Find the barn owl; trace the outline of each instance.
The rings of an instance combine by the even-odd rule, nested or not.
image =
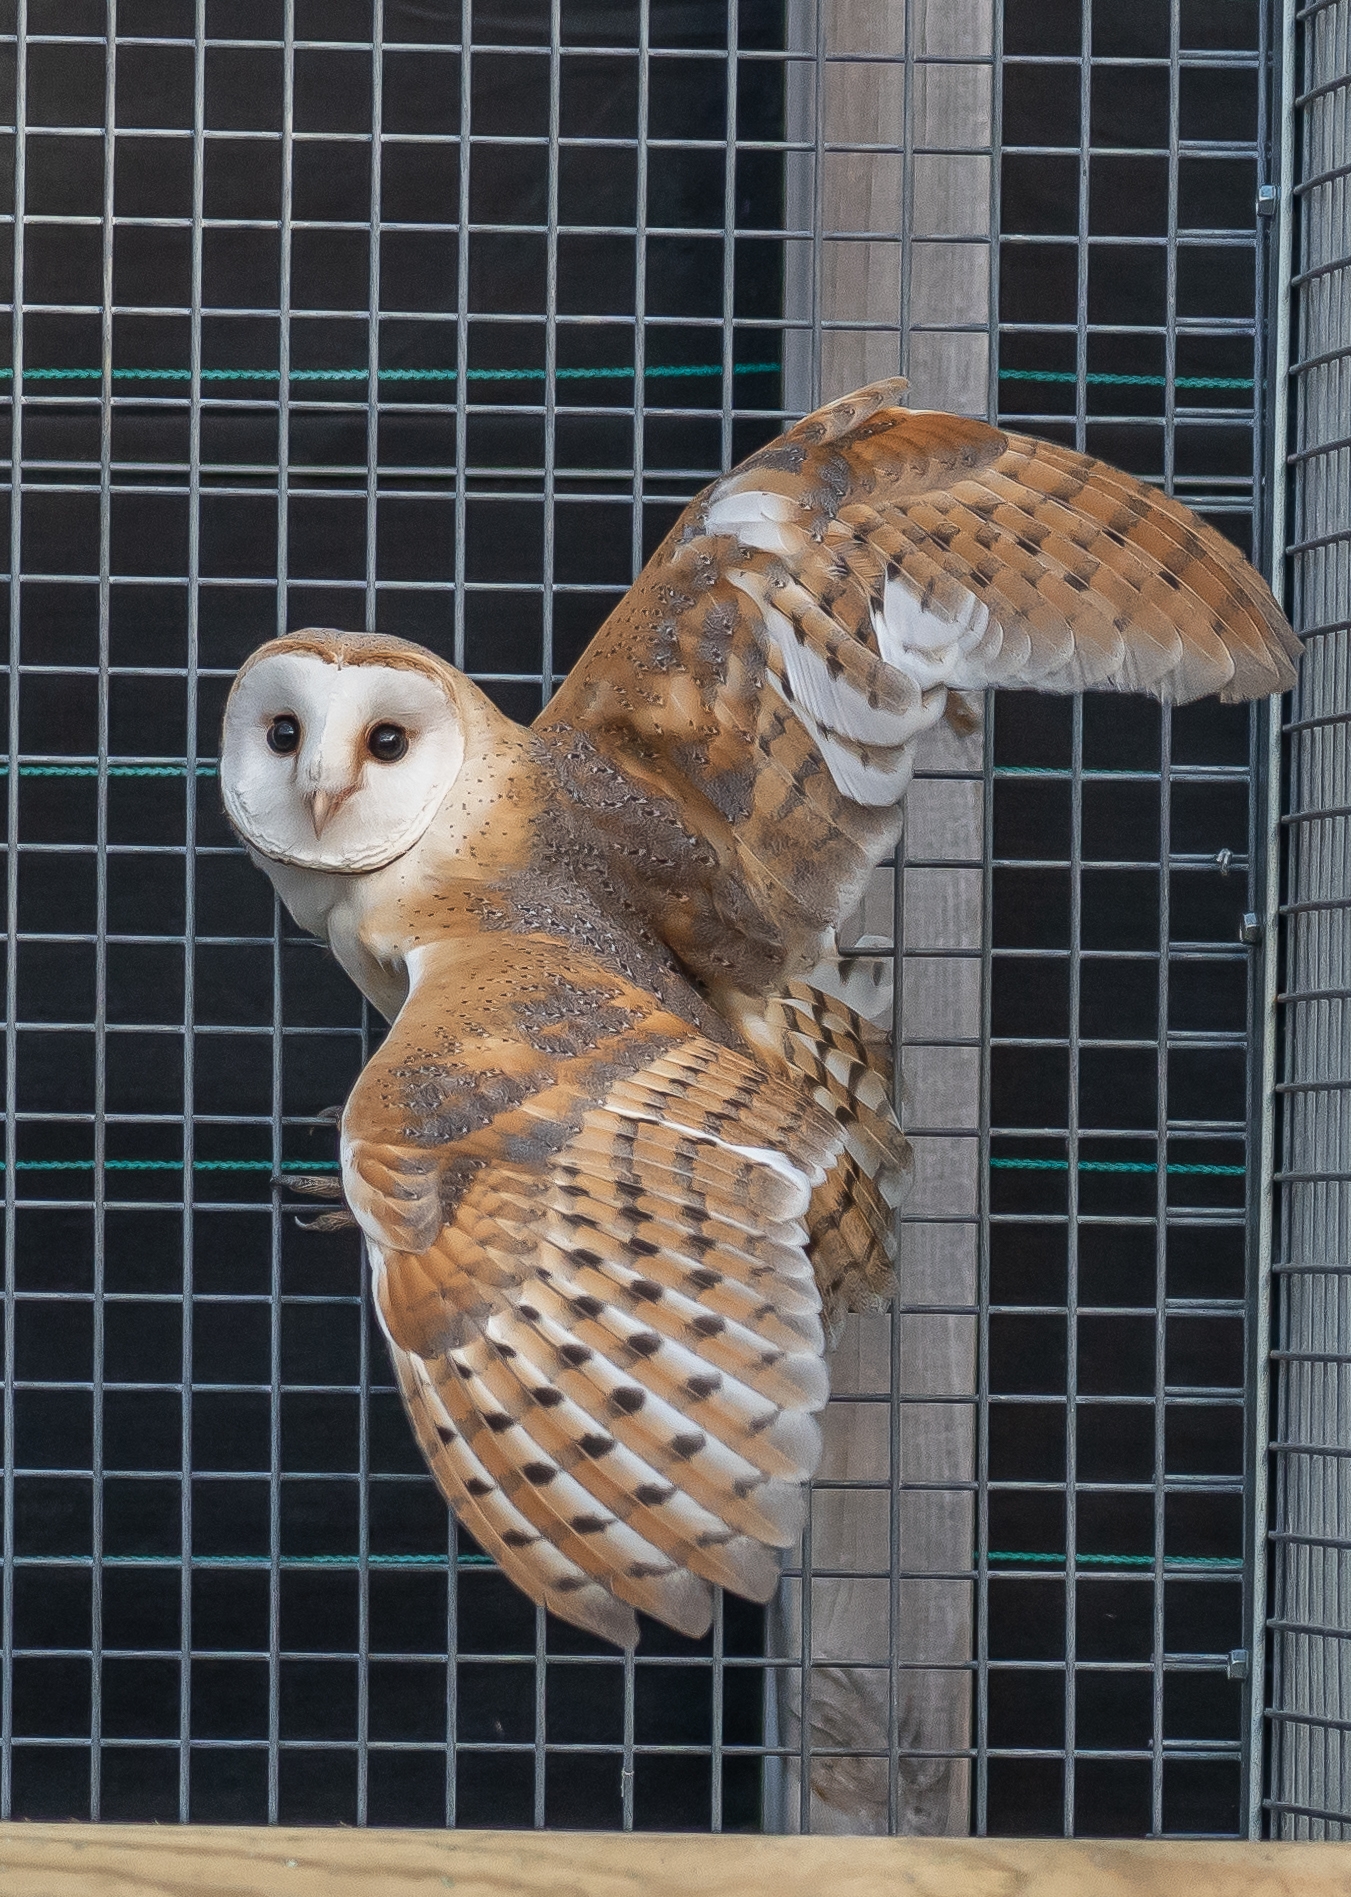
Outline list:
[[[1235,549],[1178,503],[1071,449],[901,405],[905,383],[889,379],[820,409],[696,498],[530,730],[508,721],[466,677],[429,651],[393,637],[306,629],[267,642],[240,669],[225,711],[221,774],[228,817],[298,924],[318,935],[391,1026],[341,1114],[341,1182],[370,1258],[376,1305],[410,1420],[440,1489],[465,1528],[533,1600],[620,1647],[637,1641],[636,1608],[693,1637],[710,1626],[713,1583],[765,1601],[801,1526],[827,1390],[826,1333],[845,1311],[885,1299],[908,1149],[890,1105],[886,1040],[847,1007],[829,973],[837,928],[897,841],[917,740],[943,716],[949,692],[995,686],[1249,699],[1288,688],[1298,644],[1266,587]]]

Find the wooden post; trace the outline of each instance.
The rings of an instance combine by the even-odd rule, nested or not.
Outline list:
[[[972,1589],[969,1581],[938,1578],[970,1569],[974,1540],[977,1147],[981,1013],[978,963],[950,952],[979,953],[982,920],[981,739],[943,728],[920,766],[976,773],[976,779],[920,778],[909,798],[902,901],[893,907],[893,874],[881,873],[856,927],[865,940],[891,936],[893,913],[904,916],[895,1018],[916,1164],[898,1274],[902,1306],[947,1308],[852,1318],[834,1354],[822,1479],[888,1481],[893,1465],[908,1488],[897,1497],[900,1580],[892,1594],[890,1518],[885,1490],[819,1489],[814,1498],[810,1566],[833,1573],[812,1583],[809,1745],[874,1755],[814,1760],[809,1818],[812,1831],[959,1835],[969,1827],[970,1769],[964,1756],[971,1730]],[[816,195],[806,158],[789,163],[789,227],[819,223],[814,246],[789,247],[786,314],[814,324],[786,340],[787,402],[802,409],[905,366],[914,405],[986,414],[991,276],[992,62],[993,24],[987,0],[860,0],[827,6],[821,23],[827,60],[809,97],[805,65],[789,87],[789,137],[810,137],[819,111]],[[772,1650],[792,1658],[805,1644],[800,1582],[784,1587]],[[801,1673],[783,1671],[776,1703],[780,1744],[801,1747]],[[796,1760],[788,1759],[771,1821],[798,1830],[805,1817]],[[879,963],[854,969],[854,984],[890,1016],[893,998]],[[790,45],[812,46],[813,10],[792,9]],[[894,1437],[886,1397],[894,1382],[905,1399]],[[893,1732],[901,1761],[894,1795],[886,1752]],[[904,61],[907,10],[922,63]],[[819,383],[809,375],[811,342],[819,343]],[[894,1614],[898,1668],[890,1669],[889,1632]],[[970,868],[924,869],[935,858]]]

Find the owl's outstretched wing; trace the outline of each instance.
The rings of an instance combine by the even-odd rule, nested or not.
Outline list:
[[[700,980],[763,993],[807,964],[813,942],[854,905],[869,869],[893,847],[916,738],[943,715],[946,690],[1000,686],[1066,692],[1092,688],[1144,692],[1178,704],[1213,692],[1230,701],[1267,695],[1290,686],[1298,644],[1265,584],[1234,547],[1177,502],[1102,463],[1055,444],[1006,434],[980,421],[900,408],[904,382],[882,381],[815,413],[694,500],[536,723],[570,785],[622,862],[643,858],[631,895]]]
[[[468,1531],[531,1598],[608,1640],[633,1645],[637,1607],[694,1636],[708,1628],[712,1582],[764,1601],[803,1519],[803,1487],[820,1453],[815,1413],[827,1399],[819,1296],[806,1250],[810,1195],[842,1151],[845,1135],[836,1119],[730,1047],[706,1038],[652,996],[560,939],[493,932],[443,941],[414,954],[412,992],[388,1039],[364,1071],[343,1115],[342,1154],[345,1196],[367,1237],[379,1310],[414,1431],[442,1492]]]

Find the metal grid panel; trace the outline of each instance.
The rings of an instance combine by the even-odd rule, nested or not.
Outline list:
[[[990,1828],[1216,1834],[1245,1828],[1245,1532],[1252,1528],[1251,1470],[1244,1455],[1248,960],[1239,925],[1250,904],[1250,715],[1208,704],[1179,712],[1090,698],[1071,704],[1001,700],[992,739],[990,1191],[980,1642]],[[1261,465],[1263,243],[1259,237],[1268,23],[1258,6],[1015,4],[1005,6],[999,364],[1001,416],[1126,466],[1177,494],[1245,547],[1253,545],[1254,473]]]
[[[267,1182],[332,1151],[320,1110],[342,1097],[375,1031],[341,980],[279,914],[221,825],[213,776],[216,717],[231,670],[259,638],[288,623],[376,624],[444,650],[518,716],[531,716],[690,492],[813,400],[905,362],[920,401],[985,412],[998,369],[1008,416],[1136,464],[1236,530],[1251,504],[1254,238],[1257,6],[1132,8],[1128,44],[1116,9],[1011,5],[1001,98],[998,16],[983,6],[433,5],[367,0],[20,0],[6,25],[15,51],[14,397],[8,861],[3,1810],[28,1816],[961,1828],[989,1829],[1228,1830],[1238,1823],[1237,1605],[1243,1475],[1234,1335],[1242,1308],[1242,959],[1231,946],[1247,897],[1244,718],[1012,704],[919,776],[902,875],[863,916],[874,974],[903,943],[900,1019],[920,1161],[895,1318],[865,1340],[837,1417],[867,1417],[863,1461],[828,1470],[778,1626],[728,1600],[702,1646],[651,1633],[627,1661],[534,1614],[452,1530],[407,1438],[348,1244],[298,1233]],[[1120,132],[1120,85],[1165,101],[1157,149]],[[1150,1111],[1124,1124],[1091,1110],[1143,1060]],[[1149,178],[1131,244],[1097,220],[1134,193]],[[1234,87],[1214,137],[1201,82]],[[832,1771],[855,1788],[842,1807],[811,1792]],[[1002,228],[1002,325],[996,335],[992,233]],[[853,1726],[823,1727],[839,1688]]]
[[[1291,563],[1294,621],[1307,645],[1286,731],[1289,772],[1283,994],[1283,1132],[1280,1183],[1274,1468],[1270,1807],[1277,1836],[1345,1838],[1351,1830],[1351,1565],[1351,1488],[1348,1484],[1347,1423],[1351,1386],[1351,1112],[1347,1054],[1351,1041],[1351,746],[1351,675],[1349,550],[1351,334],[1347,87],[1351,84],[1351,9],[1339,0],[1299,8],[1294,73],[1298,237],[1293,282],[1298,345],[1292,370]]]

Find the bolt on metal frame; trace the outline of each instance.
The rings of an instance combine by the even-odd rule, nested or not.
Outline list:
[[[213,774],[217,710],[235,663],[287,623],[370,624],[435,643],[516,714],[530,717],[686,497],[821,394],[823,373],[908,371],[919,402],[987,413],[1129,460],[1214,518],[1242,526],[1254,483],[1211,448],[1261,423],[1262,331],[1255,314],[1178,314],[1190,261],[1233,250],[1262,278],[1255,209],[1224,223],[1183,202],[1200,170],[1261,159],[1268,10],[1253,44],[1195,44],[1194,13],[1173,0],[1159,48],[1112,50],[1100,8],[997,9],[897,0],[879,40],[825,7],[706,7],[689,33],[660,5],[611,9],[609,41],[569,6],[404,8],[397,0],[17,0],[4,32],[16,68],[8,800],[3,1704],[0,1799],[3,1814],[630,1825],[680,1821],[753,1826],[782,1766],[801,1827],[830,1821],[810,1797],[815,1772],[842,1759],[881,1768],[878,1829],[913,1822],[912,1791],[969,1769],[972,1828],[1240,1830],[1246,1725],[1232,1695],[1207,1715],[1188,1682],[1242,1686],[1242,1641],[1173,1635],[1205,1588],[1234,1629],[1257,1461],[1170,1463],[1170,1429],[1240,1413],[1254,1377],[1214,1372],[1246,1310],[1242,1279],[1181,1291],[1169,1240],[1240,1242],[1257,1196],[1244,1117],[1171,1111],[1168,1079],[1243,1055],[1243,1020],[1144,1034],[1083,1028],[1085,986],[1151,969],[1160,1023],[1182,983],[1243,968],[1230,917],[1261,905],[1227,804],[1249,775],[1233,726],[1163,719],[1153,763],[1147,720],[1115,707],[1130,762],[1094,710],[1075,704],[1046,735],[1020,704],[987,708],[984,739],[921,770],[895,892],[862,918],[878,963],[900,944],[906,1117],[920,1160],[882,1368],[840,1404],[886,1416],[882,1474],[830,1473],[817,1486],[792,1649],[765,1650],[758,1617],[724,1602],[703,1650],[657,1640],[624,1659],[525,1613],[451,1527],[403,1432],[352,1246],[297,1234],[268,1181],[331,1154],[325,1121],[379,1030],[265,898],[220,821]],[[1129,240],[1164,263],[1158,318],[1116,320],[1094,273],[1128,238],[1099,227],[1097,178],[1143,160],[1164,179],[1160,216]],[[1052,147],[1000,137],[1009,91],[1043,69],[1068,86],[1081,125]],[[1151,1062],[1157,1103],[1147,1126],[1095,1123],[1079,1070],[1120,1057]],[[1020,317],[999,285],[1035,247],[1073,259],[1068,304]],[[1118,144],[1098,124],[1117,84],[1164,87],[1163,142]],[[1183,137],[1183,101],[1219,74],[1255,91],[1232,136]],[[819,1603],[835,1583],[880,1589],[878,1624],[822,1658]],[[1149,1287],[1127,1305],[1082,1283],[1096,1244],[1146,1243]],[[1127,1326],[1149,1340],[1143,1384],[1103,1388],[1079,1343]],[[1020,1057],[1061,1062],[1064,1104],[1032,1121],[998,1107]],[[1029,222],[1019,180],[1045,159],[1074,175],[1065,229]],[[1102,813],[1100,789],[1156,799],[1158,850],[1130,851]],[[841,1671],[857,1712],[884,1715],[837,1745],[812,1727],[814,1695]],[[930,1682],[930,1708],[972,1694],[969,1746],[911,1724],[910,1680]],[[1148,1417],[1146,1461],[1106,1475],[1094,1418]],[[1017,1289],[1002,1246],[1064,1247],[1063,1289]],[[1064,974],[1064,1018],[1045,1031],[1007,1014],[1009,974],[1036,992]],[[1100,1602],[1148,1589],[1142,1646],[1103,1648]],[[926,1587],[972,1603],[938,1657],[914,1632]],[[851,1498],[878,1498],[882,1553],[830,1544]],[[1064,888],[1064,939],[1021,939],[1026,891]],[[847,88],[871,85],[889,118],[881,136],[850,131]],[[1197,890],[1221,893],[1211,933],[1169,927]],[[896,194],[855,214],[860,174],[891,165]],[[915,1387],[913,1366],[940,1332],[949,1385]],[[1063,817],[1064,848],[1028,841],[1043,794]],[[851,257],[884,284],[862,316],[846,296]],[[773,1673],[796,1683],[797,1728],[777,1731]],[[1142,944],[1128,915],[1147,885],[1158,917]],[[1018,1458],[1049,1427],[1049,1466]],[[947,1554],[968,1506],[976,1545]]]

